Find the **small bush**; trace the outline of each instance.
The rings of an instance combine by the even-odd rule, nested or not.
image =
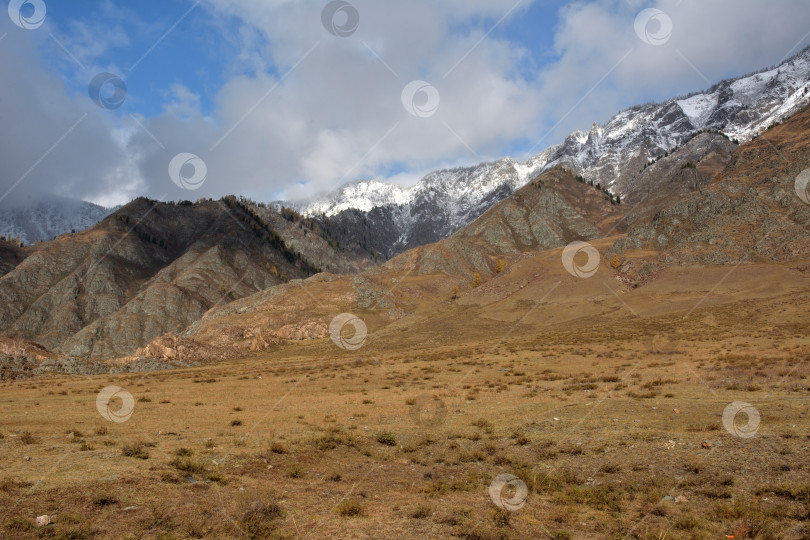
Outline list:
[[[408,515],[414,519],[425,519],[431,515],[431,509],[424,505],[420,505],[410,511]]]
[[[375,438],[378,443],[388,446],[396,446],[397,442],[396,438],[394,434],[390,432],[380,432],[375,435]]]
[[[250,538],[273,538],[278,521],[284,518],[285,513],[282,507],[270,497],[265,495],[260,495],[242,504],[242,512],[239,522],[241,526],[241,531]]]
[[[39,439],[29,431],[24,431],[20,436],[20,441],[24,444],[34,444],[39,442]]]
[[[203,464],[188,457],[177,457],[168,463],[178,470],[190,474],[200,474],[205,472],[205,467]]]
[[[240,426],[242,425],[242,421],[237,419],[235,419],[231,421],[230,425],[233,426]]]
[[[270,451],[275,454],[283,454],[288,453],[286,449],[280,442],[276,441],[277,442],[273,442],[270,446]]]
[[[93,504],[97,506],[108,506],[118,504],[119,500],[114,496],[110,494],[104,494],[96,496],[92,499]]]
[[[225,478],[220,474],[216,472],[210,472],[205,475],[206,480],[217,483],[223,484],[227,483]]]
[[[124,445],[122,448],[122,455],[126,457],[131,457],[141,459],[149,459],[149,454],[142,443],[134,443],[132,444]]]
[[[174,474],[170,472],[163,472],[161,475],[161,481],[169,483],[179,483],[179,478]]]
[[[364,510],[360,502],[352,498],[344,500],[335,507],[335,512],[339,515],[346,517],[360,516],[364,514]]]
[[[332,450],[336,448],[340,445],[344,445],[352,447],[355,447],[355,442],[351,435],[345,433],[341,428],[333,427],[326,433],[313,441],[316,447],[321,451]]]

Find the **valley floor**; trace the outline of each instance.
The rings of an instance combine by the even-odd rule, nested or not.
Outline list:
[[[665,311],[644,300],[654,285],[615,295],[590,296],[590,304],[607,313],[592,322],[542,327],[532,317],[565,320],[563,307],[540,306],[533,315],[500,304],[470,306],[468,316],[437,311],[419,336],[419,325],[390,330],[358,351],[338,350],[328,339],[285,346],[254,358],[168,372],[95,376],[58,376],[0,383],[0,536],[11,538],[704,538],[810,538],[809,402],[810,348],[806,316],[810,302],[805,277],[773,279],[781,269],[750,266],[711,289],[728,269],[717,268],[698,286],[676,290],[689,271],[678,269],[666,283],[683,302]],[[125,422],[107,422],[96,409],[99,392],[108,385],[121,387],[135,398],[133,415]],[[489,490],[494,480],[505,473],[517,477],[504,491]],[[751,417],[727,408],[734,403],[750,403]],[[48,514],[51,525],[36,527],[34,518]]]

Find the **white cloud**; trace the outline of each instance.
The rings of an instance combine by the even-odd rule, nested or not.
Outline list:
[[[631,4],[623,0],[574,4],[562,10],[558,31],[555,36],[556,61],[542,70],[539,86],[543,102],[554,104],[543,111],[543,123],[550,126],[566,113],[571,113],[548,136],[541,147],[557,141],[575,128],[588,128],[593,121],[604,122],[620,108],[645,101],[650,96],[663,99],[705,88],[724,78],[757,70],[779,61],[808,43],[807,30],[810,26],[810,13],[804,0],[780,0],[766,3],[755,0],[716,1],[712,2],[636,1]],[[650,45],[638,39],[633,24],[636,16],[643,8],[655,7],[665,12],[672,19],[673,29],[670,39],[661,46]]]
[[[2,138],[3,186],[12,184],[85,112],[88,116],[17,189],[18,194],[55,189],[105,202],[143,192],[151,197],[190,198],[237,193],[264,200],[280,195],[297,198],[337,186],[342,181],[382,176],[394,169],[399,183],[443,164],[475,163],[498,155],[514,141],[543,139],[535,151],[559,141],[567,132],[607,119],[620,108],[653,97],[663,98],[708,86],[702,76],[713,82],[725,76],[751,71],[775,62],[790,51],[810,26],[810,13],[804,0],[688,2],[601,0],[562,7],[555,32],[553,58],[527,79],[524,66],[547,60],[547,51],[531,50],[532,44],[506,40],[507,32],[487,33],[495,22],[512,10],[499,31],[524,14],[532,2],[508,0],[352,0],[361,16],[357,33],[344,39],[329,34],[321,25],[321,11],[327,0],[205,0],[205,13],[220,26],[226,39],[239,45],[226,82],[216,93],[211,116],[202,116],[199,90],[179,81],[167,90],[162,114],[151,118],[112,115],[95,107],[85,95],[74,96],[39,64],[30,35],[16,31],[0,43]],[[192,193],[179,191],[167,176],[168,161],[179,152],[192,152],[207,161],[209,177],[202,189]],[[673,35],[665,45],[656,47],[640,42],[633,29],[634,16],[645,7],[658,7],[673,19]],[[435,115],[416,119],[403,108],[399,94],[415,78],[434,84],[442,99]],[[107,45],[93,43],[93,31],[73,25],[70,43],[91,66],[95,57],[122,43],[99,36]],[[1,50],[14,42],[14,55]],[[0,22],[0,35],[10,27]],[[199,70],[206,69],[201,55]]]
[[[514,74],[524,51],[506,42],[484,37],[486,27],[460,33],[450,30],[450,21],[477,16],[501,16],[515,6],[514,2],[481,2],[474,6],[460,2],[356,3],[361,16],[360,30],[348,39],[330,35],[321,24],[322,2],[239,2],[212,0],[210,4],[217,16],[235,16],[261,30],[265,40],[248,39],[245,46],[270,46],[264,53],[277,67],[276,73],[233,76],[217,94],[215,119],[201,128],[202,119],[183,120],[166,116],[150,121],[147,128],[166,144],[200,155],[209,166],[209,178],[203,189],[217,195],[238,188],[245,194],[265,199],[275,194],[298,197],[334,187],[342,181],[371,177],[397,163],[407,163],[410,169],[419,170],[463,156],[475,162],[481,159],[467,148],[486,154],[507,140],[529,132],[539,109],[538,92]],[[400,95],[407,82],[418,78],[430,81],[441,93],[441,106],[432,118],[414,118],[403,108]],[[164,180],[148,162],[144,177]],[[132,145],[155,146],[147,137],[138,136]],[[146,152],[145,161],[166,158],[160,153]],[[241,57],[254,58],[252,51],[242,51]]]
[[[70,197],[99,198],[135,194],[139,180],[138,168],[117,136],[117,128],[110,115],[92,103],[86,94],[76,96],[68,91],[62,81],[42,68],[37,53],[36,34],[12,27],[6,18],[0,25],[0,35],[8,34],[0,43],[0,162],[0,194],[2,206],[19,204],[43,194],[52,194]]]

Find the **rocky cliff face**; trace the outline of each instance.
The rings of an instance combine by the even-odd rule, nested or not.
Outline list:
[[[635,266],[622,269],[628,273],[644,278],[667,266],[693,264],[736,264],[759,261],[789,262],[810,258],[810,206],[796,195],[796,179],[801,172],[810,166],[810,109],[806,109],[736,151],[727,167],[717,174],[710,184],[656,213],[652,219],[633,228],[627,237],[619,240],[607,254],[622,253],[630,249],[650,248],[660,252],[643,267]]]

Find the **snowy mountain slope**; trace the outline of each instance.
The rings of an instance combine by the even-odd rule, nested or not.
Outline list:
[[[298,207],[306,214],[323,214],[336,217],[347,211],[360,211],[382,227],[387,227],[385,236],[399,239],[391,250],[380,250],[390,256],[424,243],[436,241],[469,224],[491,205],[508,196],[539,173],[559,165],[563,165],[604,186],[630,203],[642,198],[646,192],[641,172],[652,160],[679,147],[704,130],[719,130],[733,140],[745,142],[805,106],[810,98],[810,47],[776,67],[740,78],[722,81],[706,91],[666,101],[635,106],[619,112],[604,125],[594,124],[589,132],[574,131],[560,144],[548,148],[523,163],[508,158],[492,163],[483,163],[473,167],[439,171],[429,174],[412,187],[404,187],[377,181],[365,181],[348,184],[332,194]],[[357,216],[345,216],[347,227]]]
[[[532,163],[518,163],[509,158],[470,167],[436,171],[426,176],[414,186],[405,187],[374,181],[349,183],[330,198],[305,205],[301,212],[311,215],[324,214],[348,228],[353,227],[357,219],[356,211],[362,211],[365,219],[371,221],[380,238],[387,238],[388,242],[371,246],[387,259],[415,246],[436,241],[449,235],[461,226],[471,223],[493,204],[507,197],[530,180],[545,164],[547,152],[534,157]]]
[[[20,206],[0,209],[0,234],[8,238],[14,238],[19,236],[20,240],[26,244],[49,240],[59,235],[74,231],[78,232],[91,227],[116,210],[116,208],[107,208],[88,202],[58,197],[47,197],[25,206]]]
[[[648,104],[632,107],[619,113],[602,126],[595,124],[589,133],[576,133],[566,139],[561,148],[550,156],[546,168],[560,164],[573,168],[586,177],[600,183],[630,202],[646,189],[637,182],[643,168],[649,161],[677,148],[704,130],[719,130],[731,139],[740,142],[747,142],[771,126],[796,112],[810,102],[810,47],[776,67],[739,78],[722,81],[706,91],[681,98],[674,98],[659,104]]]

